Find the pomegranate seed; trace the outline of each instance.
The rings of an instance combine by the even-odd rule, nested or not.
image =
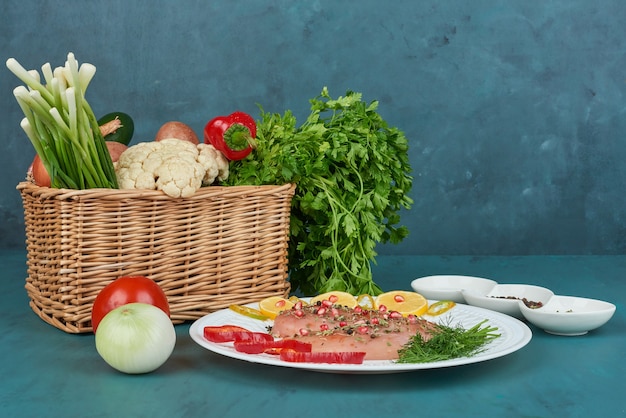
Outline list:
[[[309,332],[307,329],[303,328],[302,327],[299,331],[300,335],[302,336],[306,336],[310,333]]]
[[[322,307],[317,310],[317,314],[320,316],[324,315],[326,312],[326,308]]]
[[[371,322],[372,324],[377,325],[380,323],[379,318],[375,318],[377,317],[373,318],[372,317]]]
[[[324,331],[328,330],[329,329],[328,324],[321,324],[320,327],[321,330]]]
[[[388,320],[389,319],[389,315],[388,313],[384,313],[382,316],[382,317],[384,320]]]
[[[330,295],[329,297],[329,301],[333,304],[337,302],[339,300],[338,296],[334,295]]]
[[[294,311],[295,316],[300,318],[304,316],[304,311],[302,309],[298,309]]]
[[[299,301],[294,305],[294,309],[299,310],[301,310],[303,305],[302,302],[303,301]]]
[[[403,296],[399,295],[395,295],[394,297],[394,301],[400,303],[404,302],[405,300]]]
[[[285,302],[284,300],[280,300],[275,303],[276,308],[277,307],[280,308],[285,306]]]
[[[359,314],[363,312],[363,311],[362,307],[358,306],[357,306],[353,309],[354,313]]]
[[[324,300],[321,302],[324,307],[332,307],[334,303],[329,300]]]
[[[416,324],[418,323],[418,319],[416,315],[412,314],[411,314],[407,316],[407,318],[410,324]]]
[[[337,318],[340,314],[340,312],[337,308],[333,308],[332,307],[331,312],[333,318]]]
[[[357,332],[361,334],[367,334],[369,330],[370,329],[366,326],[362,326],[357,328]]]
[[[379,305],[379,309],[378,307],[379,312],[385,312],[387,311],[387,307],[384,305]]]
[[[396,311],[392,311],[391,313],[390,311],[389,317],[393,319],[397,319],[402,317],[402,314]]]
[[[339,324],[340,327],[344,327],[347,326],[347,322],[345,321],[340,321]]]

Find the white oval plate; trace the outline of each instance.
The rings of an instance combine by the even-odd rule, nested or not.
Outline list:
[[[499,337],[493,340],[486,346],[485,350],[473,356],[435,362],[410,364],[397,363],[390,360],[367,360],[362,364],[295,363],[282,361],[276,356],[265,354],[247,354],[236,351],[231,343],[215,343],[207,341],[203,335],[204,326],[238,325],[254,332],[267,332],[267,327],[272,325],[272,320],[262,321],[250,318],[228,309],[224,309],[205,316],[195,321],[191,326],[189,332],[192,339],[201,346],[215,353],[235,359],[268,365],[303,369],[320,372],[364,374],[391,373],[440,368],[471,364],[498,358],[514,352],[525,346],[532,339],[532,333],[529,327],[522,322],[507,315],[481,308],[459,304],[448,312],[438,317],[423,317],[434,322],[452,326],[460,325],[467,330],[483,320],[487,320],[483,326],[492,326],[498,328]],[[247,306],[257,308],[257,304],[251,304]]]

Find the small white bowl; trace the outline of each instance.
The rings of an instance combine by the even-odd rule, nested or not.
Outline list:
[[[610,320],[616,310],[616,306],[611,303],[599,300],[570,296],[566,296],[554,295],[542,308],[531,309],[525,306],[520,302],[520,309],[523,315],[529,322],[538,327],[551,334],[567,336],[571,336],[584,335],[590,331],[600,327]]]
[[[426,298],[432,300],[451,300],[458,303],[467,303],[461,292],[464,289],[471,289],[480,293],[486,293],[498,283],[493,280],[478,277],[459,275],[434,275],[415,279],[411,282],[411,286],[415,292],[422,294]]]
[[[470,305],[484,308],[503,313],[519,319],[523,318],[519,305],[520,305],[521,299],[525,299],[529,302],[539,302],[545,305],[551,298],[555,294],[550,290],[540,286],[521,284],[498,284],[486,292],[481,293],[467,289],[462,291],[463,296]]]

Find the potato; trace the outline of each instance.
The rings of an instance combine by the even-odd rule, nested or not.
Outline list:
[[[111,156],[111,158],[113,162],[117,162],[120,156],[128,147],[128,146],[119,142],[113,141],[106,141],[106,145]]]
[[[175,138],[186,141],[190,142],[196,145],[200,143],[198,137],[191,127],[181,122],[177,121],[169,121],[162,125],[155,137],[155,141],[158,141],[169,138]]]

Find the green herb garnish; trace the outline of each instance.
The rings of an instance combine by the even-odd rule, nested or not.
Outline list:
[[[501,335],[495,333],[498,327],[487,326],[480,328],[487,321],[485,320],[466,330],[460,326],[453,327],[445,325],[439,325],[437,330],[433,332],[432,337],[426,342],[418,332],[408,344],[399,351],[399,356],[398,363],[422,363],[442,361],[463,357],[471,357],[485,350],[485,345]]]
[[[408,233],[407,227],[399,226],[401,209],[409,209],[413,202],[409,195],[412,184],[408,154],[408,140],[399,129],[389,126],[377,111],[378,101],[364,102],[360,93],[348,91],[345,96],[333,100],[325,87],[318,97],[311,100],[311,113],[299,127],[293,114],[288,110],[282,115],[262,112],[262,120],[257,123],[257,149],[243,160],[231,162],[227,184],[232,185],[249,185],[295,183],[297,187],[292,203],[290,241],[288,257],[292,290],[300,289],[304,294],[318,294],[333,290],[345,291],[356,295],[361,294],[379,295],[382,291],[372,278],[371,264],[376,256],[375,247],[379,242],[400,243]]]

